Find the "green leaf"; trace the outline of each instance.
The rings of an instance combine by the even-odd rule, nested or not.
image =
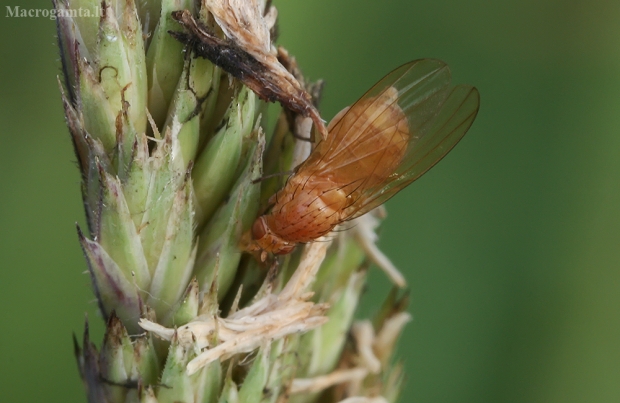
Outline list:
[[[161,5],[161,12],[146,55],[146,62],[148,74],[148,109],[158,127],[163,127],[171,101],[183,69],[183,45],[171,36],[167,31],[178,31],[182,29],[178,23],[171,16],[171,12],[177,10],[188,9],[192,6],[190,0],[162,0]]]
[[[134,282],[129,278],[125,274],[101,246],[101,245],[86,238],[78,228],[78,233],[83,250],[88,263],[93,285],[103,316],[107,318],[113,310],[121,319],[130,332],[137,333],[140,329],[137,325],[137,320],[140,316],[142,303]]]
[[[117,402],[124,401],[128,390],[127,384],[132,381],[131,374],[134,358],[132,342],[129,337],[125,328],[117,316],[113,313],[110,317],[107,324],[104,340],[99,356],[100,374],[107,384],[105,389],[107,393],[109,401]]]
[[[264,149],[264,136],[259,129],[259,136],[258,145],[255,149],[253,157],[248,164],[244,173],[238,180],[225,204],[221,206],[212,219],[202,232],[199,240],[198,255],[195,267],[195,273],[202,288],[208,287],[211,283],[217,266],[218,293],[221,300],[233,281],[241,256],[240,243],[243,233],[249,229],[257,213],[260,193],[260,185],[252,182],[260,177],[262,172],[262,153]]]
[[[302,362],[303,373],[297,375],[301,377],[311,377],[326,374],[333,370],[338,362],[347,337],[347,333],[350,328],[366,277],[366,271],[352,274],[344,287],[336,291],[332,296],[334,302],[327,314],[328,322],[324,325],[302,336],[300,343],[299,355]]]
[[[102,201],[104,206],[101,212],[98,239],[100,244],[124,273],[126,278],[133,278],[138,289],[147,289],[152,280],[143,251],[142,244],[124,197],[122,185],[119,180],[104,172],[100,169],[101,178],[100,183],[103,189]]]
[[[163,140],[158,143],[156,148],[149,160],[149,183],[142,221],[139,227],[139,232],[148,266],[152,271],[158,265],[168,229],[170,212],[177,193],[184,180],[187,172],[174,169],[172,162],[172,139],[167,135]]]
[[[184,290],[191,276],[195,257],[193,212],[191,184],[188,174],[181,188],[177,190],[169,212],[166,231],[159,234],[162,238],[161,246],[158,262],[154,269],[149,293],[148,304],[158,313],[158,317],[164,317],[181,297]]]
[[[162,386],[158,389],[157,398],[160,403],[194,402],[194,393],[193,384],[185,368],[190,358],[191,351],[180,345],[175,333],[172,339],[168,352],[166,363],[162,373],[161,380]]]
[[[225,124],[209,142],[204,150],[198,158],[193,168],[192,174],[197,203],[198,223],[202,222],[210,217],[226,196],[235,183],[235,174],[241,160],[244,139],[250,137],[254,123],[255,96],[250,90],[243,88],[229,109],[225,119]]]
[[[126,112],[131,129],[126,133],[144,133],[146,129],[147,76],[146,72],[145,53],[141,28],[134,2],[130,0],[125,2],[120,0],[117,2],[103,1],[102,6],[102,17],[100,21],[99,36],[96,61],[98,68],[97,75],[112,111],[116,117],[122,112]],[[130,155],[135,140],[130,136],[126,136],[121,145],[123,150],[122,154]]]
[[[267,383],[270,372],[270,359],[271,345],[266,343],[259,351],[253,362],[252,366],[247,374],[239,391],[239,401],[245,403],[259,403],[262,399],[264,389]]]

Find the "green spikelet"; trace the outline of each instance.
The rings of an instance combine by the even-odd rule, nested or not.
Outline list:
[[[293,254],[264,264],[242,250],[249,229],[270,198],[283,184],[284,176],[258,182],[263,175],[288,171],[307,144],[293,138],[289,117],[304,119],[298,112],[282,109],[274,131],[267,134],[261,90],[195,53],[179,39],[188,38],[186,28],[177,22],[175,11],[187,10],[202,26],[233,49],[263,61],[271,77],[285,77],[301,106],[311,101],[301,85],[278,61],[269,34],[275,23],[276,9],[264,0],[242,2],[207,0],[199,3],[186,0],[139,1],[129,0],[54,0],[64,76],[61,90],[66,119],[82,175],[82,192],[88,227],[77,231],[102,316],[107,323],[105,338],[98,349],[90,339],[87,322],[83,340],[75,342],[75,352],[89,402],[198,403],[335,402],[354,396],[369,402],[396,402],[403,377],[401,365],[391,365],[393,346],[402,326],[408,319],[403,300],[391,295],[373,323],[353,321],[365,281],[368,263],[359,230],[342,232],[333,239],[299,246]],[[79,17],[70,10],[87,9],[99,18]],[[322,127],[317,112],[306,116]],[[361,229],[375,226],[361,221]],[[290,70],[301,80],[297,68]]]

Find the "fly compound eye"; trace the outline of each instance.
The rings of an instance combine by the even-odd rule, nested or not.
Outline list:
[[[267,233],[265,226],[264,220],[260,217],[255,220],[255,221],[252,227],[252,235],[255,240],[258,240],[263,238]]]

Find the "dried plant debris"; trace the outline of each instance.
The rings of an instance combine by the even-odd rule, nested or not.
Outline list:
[[[191,375],[210,363],[217,360],[224,361],[238,354],[250,352],[273,340],[280,339],[291,334],[306,332],[323,324],[327,321],[325,314],[329,306],[324,303],[315,304],[310,300],[314,294],[309,289],[324,258],[330,241],[308,244],[304,252],[299,266],[283,290],[278,294],[269,293],[249,306],[233,313],[225,318],[216,315],[201,315],[185,325],[177,329],[165,327],[146,319],[140,319],[140,326],[166,340],[178,339],[180,343],[189,348],[198,348],[197,356],[187,364],[187,372]]]
[[[290,394],[303,394],[322,393],[333,387],[335,401],[344,402],[367,402],[371,403],[394,401],[392,386],[396,386],[400,374],[391,368],[391,361],[397,339],[405,324],[411,320],[411,316],[406,312],[397,312],[384,319],[381,328],[376,329],[369,320],[356,321],[351,328],[351,342],[338,367],[329,373],[310,378],[294,378],[290,390]]]
[[[384,206],[379,207],[357,218],[349,224],[352,231],[356,239],[363,248],[370,260],[378,266],[390,279],[394,284],[401,288],[405,288],[407,285],[405,277],[383,252],[377,246],[378,237],[376,230],[380,224],[382,219],[385,218],[386,214]]]
[[[318,80],[314,82],[307,81],[300,69],[295,58],[289,54],[287,50],[280,46],[277,50],[277,59],[285,69],[293,75],[293,76],[310,95],[314,106],[318,109],[324,85],[324,80]],[[283,110],[289,124],[290,130],[298,140],[304,140],[303,145],[308,151],[304,158],[298,161],[294,159],[291,168],[294,168],[302,162],[308,157],[312,141],[312,119],[288,109]],[[296,146],[301,142],[297,141]],[[329,131],[329,127],[326,129]]]
[[[209,1],[209,9],[226,35],[225,39],[220,38],[207,26],[194,18],[188,10],[172,12],[173,18],[186,28],[186,33],[170,31],[170,34],[179,41],[188,45],[198,57],[206,58],[223,69],[255,92],[261,99],[271,102],[280,102],[284,107],[311,119],[323,137],[327,137],[327,131],[318,111],[312,102],[312,98],[299,82],[280,62],[275,52],[271,52],[270,36],[266,18],[259,13],[242,13],[253,8],[254,2],[249,2],[249,6],[235,8],[226,2],[218,1]]]

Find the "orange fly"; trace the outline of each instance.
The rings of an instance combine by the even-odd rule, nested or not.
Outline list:
[[[331,232],[337,225],[360,216],[379,206],[422,175],[444,157],[466,133],[476,117],[479,107],[479,94],[476,88],[465,85],[451,86],[450,70],[445,63],[430,58],[410,62],[392,71],[375,85],[353,105],[339,113],[329,124],[327,138],[320,141],[306,160],[298,166],[283,188],[271,200],[273,206],[268,214],[260,216],[254,223],[252,229],[253,240],[248,249],[260,252],[262,261],[266,259],[267,253],[280,254],[290,253],[298,243],[310,242]]]

